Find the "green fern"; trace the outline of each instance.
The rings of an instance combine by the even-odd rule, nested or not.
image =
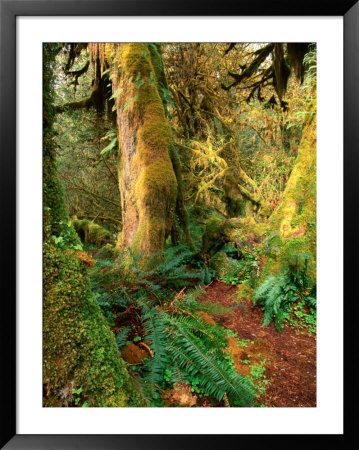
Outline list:
[[[160,388],[164,386],[164,370],[169,367],[173,370],[173,380],[187,380],[195,375],[199,380],[201,387],[206,394],[221,401],[226,393],[231,404],[235,406],[253,406],[255,395],[255,389],[251,382],[235,372],[233,368],[225,358],[224,349],[226,345],[225,332],[219,331],[220,327],[205,323],[198,317],[179,314],[172,315],[145,302],[140,302],[142,307],[145,333],[145,339],[149,344],[154,354],[152,358],[145,362],[143,379],[144,391],[154,398]]]
[[[140,301],[138,302],[142,309],[142,317],[146,341],[148,342],[153,352],[153,357],[146,360],[144,367],[144,375],[143,380],[146,386],[146,390],[153,399],[157,390],[163,386],[164,376],[164,371],[168,364],[167,344],[164,332],[164,324],[161,317],[156,308],[144,301]]]
[[[161,406],[160,390],[177,382],[190,382],[195,378],[201,392],[220,401],[226,396],[232,406],[252,406],[255,398],[255,389],[251,382],[236,372],[226,350],[228,344],[227,336],[223,327],[206,323],[196,313],[203,310],[221,312],[221,306],[201,304],[197,300],[204,292],[203,288],[196,287],[173,301],[173,291],[201,280],[207,281],[211,274],[202,270],[189,270],[186,260],[193,254],[181,245],[166,251],[162,262],[150,271],[143,270],[137,258],[133,257],[130,269],[137,275],[136,286],[131,281],[126,285],[126,280],[121,271],[123,257],[116,261],[99,261],[92,272],[92,284],[103,310],[108,310],[112,319],[111,304],[121,307],[116,311],[127,309],[130,304],[140,308],[141,314],[134,319],[138,326],[143,329],[142,340],[151,348],[151,355],[145,359],[142,365],[131,369],[138,377],[143,392],[153,406]],[[130,331],[124,328],[119,333],[117,337],[118,347],[122,347]]]
[[[255,389],[251,383],[233,370],[226,363],[225,359],[221,360],[214,354],[213,350],[204,345],[202,340],[190,331],[190,326],[188,326],[188,319],[181,318],[177,318],[173,316],[167,315],[165,319],[169,326],[167,336],[170,342],[169,351],[172,358],[179,366],[183,370],[192,376],[195,376],[199,378],[206,393],[207,394],[221,401],[226,393],[231,404],[241,406],[250,406],[254,403]]]
[[[264,315],[263,322],[263,326],[268,326],[273,319],[276,327],[280,333],[283,329],[283,323],[293,305],[297,300],[302,299],[306,301],[311,308],[315,308],[316,302],[316,298],[315,287],[313,287],[308,295],[307,291],[309,283],[307,271],[308,265],[308,254],[298,254],[293,256],[288,269],[284,270],[280,275],[267,277],[264,281],[255,291],[253,299],[254,305],[258,302],[263,305]]]
[[[211,281],[214,272],[212,271],[206,266],[200,269],[191,269],[186,266],[190,258],[193,257],[193,252],[188,249],[185,245],[179,245],[174,247],[170,247],[166,249],[163,255],[163,259],[161,263],[155,266],[153,270],[145,274],[143,278],[155,280],[160,285],[168,287],[175,290],[179,290],[185,286],[192,286],[198,284],[207,284]],[[158,258],[156,254],[154,258]]]
[[[125,344],[130,331],[131,331],[131,327],[129,326],[124,326],[119,332],[116,337],[116,342],[118,346],[119,349],[121,349]]]

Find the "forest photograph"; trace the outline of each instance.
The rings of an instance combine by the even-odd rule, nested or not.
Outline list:
[[[248,407],[317,407],[316,274],[316,120],[317,60],[316,43],[307,42],[190,42],[186,43],[104,42],[43,43],[43,307],[42,356],[43,407],[182,407],[189,408]]]

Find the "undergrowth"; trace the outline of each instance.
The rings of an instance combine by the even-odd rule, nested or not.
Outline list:
[[[269,276],[264,281],[255,291],[253,299],[255,305],[258,301],[263,307],[264,313],[263,326],[268,326],[273,319],[278,332],[282,332],[285,321],[289,321],[291,324],[303,327],[305,323],[309,326],[310,332],[314,332],[316,315],[315,311],[316,307],[316,286],[310,287],[310,281],[308,277],[308,254],[293,255],[294,263],[291,264],[277,276]],[[304,311],[305,304],[309,308],[309,313]],[[293,309],[293,314],[290,313]]]
[[[128,366],[138,379],[141,389],[152,406],[163,406],[161,392],[179,383],[189,384],[193,392],[200,396],[204,395],[218,402],[224,402],[231,406],[255,406],[256,390],[252,382],[236,372],[232,358],[226,350],[228,343],[228,331],[219,325],[208,323],[201,317],[200,313],[223,314],[229,311],[219,304],[200,303],[196,300],[205,292],[201,286],[209,283],[212,277],[212,271],[205,266],[197,268],[189,267],[186,261],[192,256],[186,247],[174,247],[165,253],[162,262],[149,271],[141,270],[140,258],[133,258],[133,262],[128,266],[125,255],[115,257],[111,260],[99,258],[91,271],[92,289],[104,314],[116,335],[116,340],[120,350],[130,343],[136,343],[147,351],[148,356],[139,363]]]

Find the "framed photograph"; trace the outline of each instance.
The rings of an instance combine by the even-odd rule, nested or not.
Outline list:
[[[223,5],[136,0],[74,2],[1,0],[1,94],[0,105],[2,190],[4,202],[4,266],[3,363],[4,371],[2,448],[110,448],[129,449],[218,447],[246,442],[276,440],[276,444],[316,438],[344,439],[344,290],[355,277],[352,263],[344,269],[344,204],[346,208],[347,255],[353,253],[356,232],[352,215],[358,158],[358,39],[359,5],[353,0],[330,6],[322,2],[298,4],[229,2]],[[345,434],[351,431],[352,419],[345,417]]]

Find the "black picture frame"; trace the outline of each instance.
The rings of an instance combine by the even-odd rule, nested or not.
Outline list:
[[[2,307],[1,322],[2,350],[2,375],[1,406],[3,413],[0,448],[13,449],[161,449],[182,449],[217,448],[231,445],[235,446],[258,443],[262,445],[269,440],[276,440],[276,447],[283,447],[294,441],[300,445],[316,445],[316,441],[325,437],[330,439],[343,447],[343,439],[349,436],[354,427],[354,414],[345,416],[344,435],[165,435],[16,435],[16,16],[224,16],[344,16],[344,211],[344,234],[348,237],[344,242],[345,269],[344,274],[345,293],[354,293],[345,305],[345,340],[347,344],[344,352],[346,378],[355,372],[351,366],[354,357],[349,355],[349,342],[354,342],[355,290],[350,288],[355,276],[356,264],[350,262],[350,256],[355,252],[358,232],[355,228],[355,207],[359,201],[354,197],[359,163],[358,141],[359,141],[359,3],[355,0],[348,0],[332,3],[321,0],[304,0],[300,2],[251,0],[215,2],[197,2],[185,0],[91,0],[84,1],[58,0],[0,0],[0,186],[2,201],[1,239],[3,267],[1,271]],[[347,387],[344,398],[346,409],[350,406]]]

